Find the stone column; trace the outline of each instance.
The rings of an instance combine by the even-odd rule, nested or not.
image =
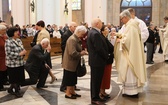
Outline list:
[[[89,26],[91,26],[91,22],[93,18],[92,12],[93,13],[92,9],[93,7],[92,8],[93,0],[85,0],[85,22],[87,22]]]
[[[105,21],[105,25],[106,23],[107,19],[106,21],[107,10],[106,5],[107,7],[107,0],[94,0],[88,1],[90,0],[85,0],[85,21],[88,22],[88,23],[90,27],[92,19],[96,18],[100,18],[104,23]]]
[[[45,21],[46,25],[49,24],[53,25],[51,24],[64,25],[66,23],[70,23],[68,22],[72,21],[72,15],[71,4],[71,0],[67,0],[68,2],[68,14],[67,16],[64,12],[65,2],[64,0],[36,0],[36,21],[42,20]]]
[[[164,25],[165,24],[164,21],[164,17],[167,16],[168,16],[168,11],[167,13],[168,7],[168,1],[166,0],[160,0],[160,9],[159,7],[160,11],[159,14],[160,12],[160,24],[158,25]]]
[[[37,14],[36,12],[37,17],[37,21],[42,20],[47,24],[45,25],[49,24],[53,24],[57,21],[55,21],[56,19],[55,15],[56,5],[55,0],[37,0],[37,4],[36,2],[37,8]]]
[[[25,17],[26,17],[25,12],[25,6],[26,8],[25,4],[25,0],[11,0],[12,4],[12,9],[11,13],[12,13],[14,25],[17,24],[21,25],[19,26],[21,27],[26,24]]]
[[[0,0],[0,20],[3,20],[2,9],[2,0]]]

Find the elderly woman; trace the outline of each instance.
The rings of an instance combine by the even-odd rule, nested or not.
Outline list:
[[[74,88],[75,90],[75,86],[77,83],[77,75],[76,71],[77,65],[78,65],[82,55],[84,55],[88,53],[84,50],[82,50],[81,43],[81,39],[79,38],[83,37],[83,35],[87,32],[87,28],[86,30],[85,26],[78,26],[75,31],[73,35],[68,38],[66,45],[63,59],[62,66],[64,69],[63,84],[64,82],[67,87],[66,90],[65,98],[74,99],[78,98],[76,97],[81,97],[81,95],[80,95],[76,93],[75,94]]]
[[[109,57],[108,58],[105,66],[104,73],[102,80],[100,91],[100,96],[102,99],[106,99],[110,98],[109,94],[106,93],[105,90],[110,88],[111,73],[113,60],[114,56],[113,51],[114,53],[114,47],[113,46],[108,39],[109,30],[107,26],[102,26],[101,31],[102,35],[105,37],[107,45],[108,45],[108,53]]]
[[[5,90],[3,86],[4,83],[7,82],[7,68],[5,64],[5,47],[4,49],[5,43],[6,38],[7,40],[6,31],[6,26],[1,24],[0,25],[0,91],[1,91]]]
[[[25,78],[24,69],[24,60],[23,60],[25,53],[26,55],[26,51],[23,47],[22,41],[18,38],[20,37],[19,34],[19,29],[15,27],[12,27],[8,29],[7,34],[9,37],[10,38],[6,40],[5,45],[6,60],[6,64],[8,71],[10,86],[8,90],[8,93],[15,95],[17,97],[22,97],[22,96],[19,91],[20,89],[19,84],[23,82],[24,82]],[[16,91],[13,91],[14,90]]]

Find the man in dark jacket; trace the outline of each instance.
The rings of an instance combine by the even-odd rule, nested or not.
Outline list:
[[[106,63],[106,62],[108,58],[108,49],[105,38],[101,35],[100,30],[102,27],[102,23],[100,19],[97,18],[92,21],[92,28],[89,32],[88,34],[87,41],[89,56],[89,63],[91,70],[91,89],[91,103],[94,104],[98,105],[101,104],[101,101],[107,101],[105,100],[104,100],[99,97],[100,89],[101,84],[103,75],[104,74],[104,70]]]
[[[51,49],[47,49],[47,51],[45,50],[48,46],[50,42],[48,38],[44,38],[41,42],[41,43],[34,46],[30,52],[30,53],[26,62],[25,67],[25,68],[28,73],[30,78],[25,80],[25,82],[21,84],[23,86],[36,84],[38,80],[38,83],[36,87],[39,88],[47,88],[47,86],[45,86],[46,79],[48,75],[49,70],[49,66],[47,65],[45,61],[46,61],[48,56]],[[45,51],[47,52],[44,52]]]

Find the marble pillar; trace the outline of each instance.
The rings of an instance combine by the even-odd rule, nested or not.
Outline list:
[[[26,13],[25,9],[26,5],[25,0],[11,0],[12,7],[10,8],[12,8],[11,13],[13,17],[13,21],[14,25],[17,24],[21,25],[19,26],[21,27],[26,24],[27,24],[26,21],[25,17],[27,16],[25,15]]]
[[[3,20],[2,9],[2,0],[0,0],[0,20]]]
[[[90,26],[92,19],[96,18],[100,18],[102,21],[106,23],[107,19],[106,21],[107,17],[106,19],[107,13],[107,7],[106,9],[107,4],[107,0],[94,0],[88,1],[90,0],[85,0],[85,21],[88,22],[89,26]],[[96,2],[96,6],[95,4]]]
[[[72,13],[71,4],[71,0],[67,0],[68,4],[68,15],[64,13],[65,1],[63,0],[36,0],[36,21],[42,20],[45,21],[46,25],[48,24],[65,25],[63,24],[68,23],[72,21]]]

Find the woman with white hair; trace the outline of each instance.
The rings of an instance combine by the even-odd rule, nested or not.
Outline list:
[[[74,92],[75,89],[75,85],[77,84],[77,75],[76,71],[77,65],[78,65],[82,55],[84,55],[88,53],[84,50],[82,50],[81,43],[81,39],[79,38],[83,37],[83,35],[87,32],[87,28],[86,30],[85,26],[78,26],[75,31],[73,35],[68,38],[66,45],[64,54],[63,59],[62,66],[64,70],[63,81],[63,83],[67,86],[66,91],[65,98],[74,99],[78,98],[76,97],[80,97],[82,96]]]

